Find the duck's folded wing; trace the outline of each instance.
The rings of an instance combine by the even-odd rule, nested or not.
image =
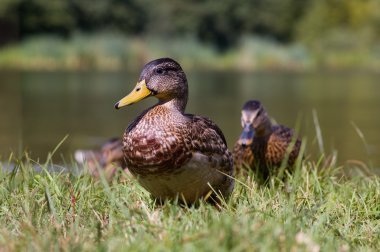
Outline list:
[[[193,153],[200,153],[207,156],[217,169],[230,175],[233,175],[233,165],[232,156],[227,147],[226,141],[224,136],[222,132],[218,126],[208,118],[194,115],[188,115],[191,119],[191,144],[190,148]]]
[[[273,132],[269,140],[270,144],[268,147],[268,152],[272,157],[272,163],[281,163],[287,153],[290,151],[288,158],[288,164],[292,165],[295,161],[299,153],[301,145],[301,140],[298,139],[293,130],[281,125],[277,125],[273,127]],[[290,150],[288,149],[290,144],[292,144],[292,149]]]

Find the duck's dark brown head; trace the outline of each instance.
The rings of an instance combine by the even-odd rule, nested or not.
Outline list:
[[[115,108],[118,108],[135,103],[149,96],[156,96],[162,103],[175,99],[179,100],[186,105],[187,101],[188,89],[186,76],[179,63],[169,58],[160,58],[147,63],[144,67],[141,73],[138,81],[134,89],[125,97],[115,104]]]
[[[271,123],[266,112],[260,101],[254,100],[250,100],[245,103],[242,109],[241,124],[243,128],[243,131],[241,135],[239,140],[239,144],[248,146],[252,144],[254,137],[261,137],[267,135],[271,128]]]

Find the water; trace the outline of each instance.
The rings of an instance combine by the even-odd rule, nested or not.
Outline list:
[[[380,102],[380,87],[378,75],[366,73],[309,73],[305,74],[293,73],[255,73],[249,74],[217,72],[188,73],[190,94],[187,112],[210,117],[221,127],[231,148],[240,133],[240,109],[245,101],[253,98],[261,100],[269,113],[277,122],[292,127],[297,127],[301,135],[307,138],[307,148],[310,158],[317,158],[319,154],[312,114],[313,108],[317,113],[322,132],[324,148],[327,154],[337,150],[339,163],[343,164],[348,160],[361,160],[375,167],[380,167],[380,118],[379,114]],[[128,124],[145,108],[155,102],[154,97],[117,111],[113,108],[114,103],[129,92],[138,77],[138,73],[114,72],[44,72],[34,73],[1,72],[0,81],[0,160],[6,160],[11,152],[19,154],[25,150],[29,151],[34,159],[45,160],[49,152],[68,134],[68,138],[58,150],[58,160],[71,160],[74,149],[81,148],[90,148],[98,145],[109,137],[120,136]],[[365,136],[364,142],[353,125],[357,126]]]

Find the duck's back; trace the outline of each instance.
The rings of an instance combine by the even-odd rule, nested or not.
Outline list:
[[[273,166],[280,166],[287,154],[289,153],[287,160],[288,165],[293,165],[299,153],[301,142],[295,135],[293,130],[285,126],[281,125],[273,125],[272,128],[272,133],[269,138],[266,148],[265,157],[267,164]],[[293,149],[292,147],[291,151],[287,149],[291,147],[290,145],[293,145]]]

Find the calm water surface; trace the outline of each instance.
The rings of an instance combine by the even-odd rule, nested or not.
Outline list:
[[[188,74],[190,93],[187,109],[189,113],[204,115],[213,119],[222,129],[231,148],[240,133],[240,109],[245,101],[252,98],[261,100],[271,116],[278,122],[293,127],[297,126],[299,133],[307,139],[307,149],[312,158],[317,158],[319,154],[312,114],[313,108],[317,113],[323,136],[325,153],[337,151],[340,164],[350,159],[362,160],[376,167],[380,167],[380,90],[379,75],[364,73],[310,73],[306,74],[288,73],[258,73],[246,74],[238,73],[206,72]],[[6,160],[11,152],[18,154],[25,150],[31,152],[32,157],[43,161],[51,150],[68,134],[68,138],[57,152],[66,159],[71,159],[74,149],[96,147],[109,137],[121,135],[128,124],[145,108],[155,102],[154,97],[117,111],[112,105],[129,92],[138,77],[137,73],[114,72],[110,73],[89,72],[69,73],[53,73],[49,72],[33,73],[0,72],[0,160]],[[357,126],[364,133],[365,144],[353,125]]]

